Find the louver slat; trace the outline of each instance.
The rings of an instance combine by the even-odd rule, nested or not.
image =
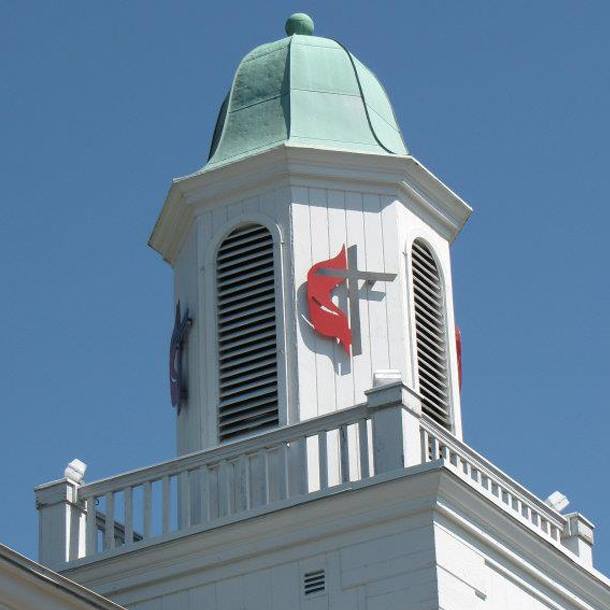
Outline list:
[[[221,442],[276,426],[279,422],[277,380],[277,331],[275,309],[275,282],[273,260],[273,241],[270,231],[265,227],[251,223],[239,227],[227,236],[218,250],[216,279],[217,291],[219,370],[219,437]]]
[[[446,428],[450,428],[450,410],[448,380],[447,349],[447,340],[445,322],[443,291],[440,275],[435,261],[427,246],[417,239],[412,247],[412,262],[418,367],[420,392],[422,396],[422,408],[424,413]]]

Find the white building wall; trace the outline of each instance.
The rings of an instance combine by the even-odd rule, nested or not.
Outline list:
[[[302,186],[292,188],[291,223],[297,309],[294,314],[298,321],[298,340],[297,344],[299,416],[303,420],[364,402],[365,393],[373,384],[373,376],[376,371],[391,369],[401,370],[403,380],[409,387],[417,388],[415,329],[410,270],[410,251],[412,242],[419,237],[427,241],[437,258],[445,286],[451,393],[456,435],[461,436],[461,429],[449,243],[436,229],[410,210],[405,195],[399,197],[382,193]],[[359,268],[364,270],[397,273],[397,278],[392,282],[378,282],[371,288],[364,284],[361,289],[360,309],[362,353],[356,356],[348,356],[339,344],[316,334],[304,318],[307,309],[305,287],[307,273],[313,264],[336,256],[344,244],[358,246]],[[341,306],[345,308],[344,298],[339,297]]]
[[[136,601],[138,595],[131,593],[124,605],[133,610],[284,610],[288,608],[302,610],[379,610],[398,608],[405,610],[431,610],[437,608],[437,585],[434,564],[434,550],[432,528],[428,514],[426,518],[417,517],[376,527],[358,535],[351,535],[352,541],[340,542],[338,548],[317,554],[308,544],[298,549],[292,548],[269,557],[262,555],[256,560],[229,567],[223,571],[232,576],[216,578],[204,572],[191,576],[188,589]],[[318,569],[326,570],[326,591],[308,596],[303,595],[303,574]],[[316,546],[329,546],[324,542]],[[171,582],[166,588],[172,590]]]
[[[462,610],[466,608],[498,610],[550,610],[572,610],[596,607],[583,604],[583,600],[575,597],[556,580],[553,574],[539,570],[534,564],[529,564],[527,570],[519,566],[522,561],[521,556],[517,562],[512,562],[501,556],[492,549],[478,543],[462,533],[460,529],[443,520],[442,524],[436,522],[434,530],[438,583],[439,607],[445,610]]]
[[[455,346],[449,243],[429,220],[423,220],[412,208],[406,194],[381,193],[374,187],[348,190],[331,184],[327,186],[285,186],[266,189],[237,201],[217,202],[197,210],[192,228],[181,248],[175,264],[175,297],[181,301],[183,312],[189,308],[194,321],[188,340],[186,362],[189,396],[177,419],[178,454],[217,446],[217,369],[214,270],[215,250],[223,237],[240,222],[253,221],[264,223],[277,232],[277,257],[280,384],[280,421],[284,424],[300,421],[352,406],[365,400],[365,391],[372,387],[374,373],[381,370],[398,369],[408,387],[417,388],[415,335],[410,272],[410,248],[414,239],[421,237],[429,243],[439,263],[446,287],[447,331],[456,435],[461,436],[461,429]],[[398,274],[394,282],[377,282],[372,288],[362,282],[360,304],[362,354],[348,356],[338,343],[314,332],[307,319],[306,284],[307,273],[313,264],[336,256],[343,245],[357,245],[359,269]],[[337,290],[339,305],[347,311],[345,286]]]

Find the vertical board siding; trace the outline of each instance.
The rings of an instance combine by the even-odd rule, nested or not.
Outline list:
[[[294,187],[292,191],[290,242],[292,251],[294,275],[292,279],[295,302],[295,308],[291,313],[297,321],[297,355],[299,419],[304,420],[314,417],[318,414],[317,393],[316,357],[312,348],[315,344],[315,337],[305,317],[307,310],[307,305],[305,287],[306,275],[312,264],[311,253],[311,239],[308,189],[303,187]]]
[[[335,352],[333,342],[324,337],[314,334],[315,367],[317,380],[317,415],[321,415],[335,411],[337,407],[336,398]],[[331,254],[329,239],[329,225],[327,201],[327,190],[310,188],[308,193],[310,220],[310,232],[311,264],[328,259],[336,253]]]
[[[293,291],[300,299],[296,314],[299,318],[298,364],[300,420],[351,406],[365,399],[364,391],[371,388],[374,370],[402,367],[402,331],[399,323],[390,331],[389,325],[390,313],[401,320],[403,303],[400,293],[401,278],[397,277],[392,284],[378,282],[371,288],[361,283],[360,314],[362,345],[362,353],[356,357],[347,355],[337,342],[318,335],[302,318],[307,315],[305,285],[307,273],[313,264],[336,256],[343,245],[358,247],[358,262],[360,270],[400,273],[399,241],[395,209],[391,204],[395,200],[386,196],[334,189],[293,187],[291,208],[292,254],[294,258],[295,285]],[[345,286],[340,286],[335,293],[342,309],[346,309]],[[329,453],[338,456],[338,446],[329,438]],[[357,434],[350,432],[350,443],[357,443]],[[389,336],[398,336],[395,345],[390,345]]]
[[[330,256],[336,256],[342,246],[347,244],[347,230],[345,204],[345,191],[329,190],[327,196],[330,252]],[[332,342],[336,377],[337,409],[347,408],[355,404],[354,384],[350,374],[352,365],[351,358],[337,342]],[[347,300],[346,289],[342,289],[339,303],[342,308],[346,308]]]
[[[372,384],[372,368],[369,332],[369,312],[367,299],[360,299],[360,318],[362,338],[362,354],[352,358],[351,376],[354,387],[354,394],[356,402],[364,400],[364,391],[370,388]],[[366,259],[366,239],[363,208],[363,197],[361,193],[353,192],[346,192],[346,238],[347,245],[357,245],[359,257],[361,266]]]
[[[388,334],[386,292],[387,287],[385,282],[376,282],[372,288],[366,284],[366,297],[360,308],[367,307],[369,320],[368,335],[368,341],[363,343],[363,349],[370,349],[372,372],[389,368],[388,353]],[[384,249],[381,213],[381,201],[379,196],[366,194],[363,198],[363,207],[365,242],[365,252],[359,255],[359,266],[371,271],[385,271]],[[368,380],[372,382],[372,377]]]
[[[384,272],[397,273],[396,279],[392,282],[385,283],[384,289],[385,293],[386,317],[388,332],[388,362],[389,368],[402,370],[406,368],[405,350],[406,314],[407,309],[404,298],[405,290],[404,276],[401,272],[402,262],[402,245],[399,235],[399,226],[397,222],[398,213],[396,208],[401,205],[389,196],[381,196],[381,220],[383,236],[382,244],[383,248]],[[408,383],[406,376],[403,380]]]

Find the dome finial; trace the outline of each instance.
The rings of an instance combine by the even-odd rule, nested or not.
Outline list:
[[[293,13],[287,20],[285,26],[285,30],[289,37],[294,34],[307,35],[312,35],[314,31],[314,23],[310,16],[304,13]]]

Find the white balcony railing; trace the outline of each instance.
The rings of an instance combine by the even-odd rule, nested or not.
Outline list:
[[[490,501],[540,535],[556,544],[560,544],[562,535],[567,529],[567,519],[508,476],[483,457],[430,420],[422,420],[420,427],[421,433],[422,463],[441,459],[444,465],[461,479],[487,497]]]
[[[356,480],[370,479],[373,485],[376,476],[432,461],[449,470],[500,509],[566,553],[579,553],[577,546],[568,550],[571,521],[557,512],[452,435],[421,415],[418,397],[400,382],[369,390],[367,403],[212,449],[194,453],[166,462],[87,484],[67,479],[37,487],[37,501],[40,514],[40,561],[58,569],[64,569],[75,562],[105,556],[258,514],[338,491]],[[578,523],[580,535],[589,524],[581,518]],[[71,519],[65,520],[66,505],[70,511]]]

